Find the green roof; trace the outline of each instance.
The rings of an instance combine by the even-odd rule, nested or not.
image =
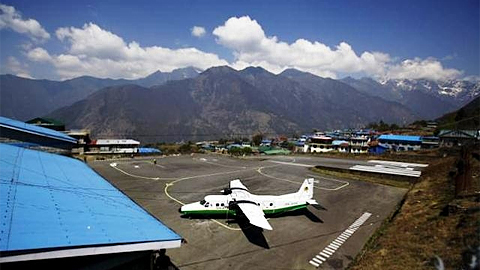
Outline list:
[[[27,121],[26,122],[26,123],[31,124],[39,124],[37,123],[46,124],[57,126],[62,126],[66,125],[62,122],[55,119],[49,118],[38,117]]]

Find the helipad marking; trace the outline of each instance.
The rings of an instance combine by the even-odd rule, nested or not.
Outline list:
[[[372,214],[368,212],[364,212],[360,218],[359,218],[335,239],[327,246],[317,255],[310,260],[309,263],[318,268],[327,259],[335,253],[335,251],[339,249],[343,243],[345,241],[359,228],[363,225],[363,224]]]

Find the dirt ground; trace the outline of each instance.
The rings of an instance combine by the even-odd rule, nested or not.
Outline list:
[[[468,266],[472,261],[471,253],[477,253],[478,257],[480,219],[479,196],[479,183],[480,163],[472,157],[473,190],[469,195],[461,198],[455,198],[454,192],[455,188],[452,175],[458,157],[452,154],[445,157],[440,157],[429,161],[430,166],[424,171],[420,182],[416,183],[407,194],[401,208],[393,215],[391,219],[383,224],[349,268],[357,270],[370,269],[435,269],[435,264],[443,264],[446,269],[473,269]]]

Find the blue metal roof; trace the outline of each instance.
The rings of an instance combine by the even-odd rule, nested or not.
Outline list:
[[[141,147],[139,148],[138,149],[138,153],[145,153],[143,154],[152,153],[162,153],[162,151],[158,149],[155,148]]]
[[[137,243],[159,241],[181,240],[180,236],[164,225],[91,169],[84,163],[75,159],[53,154],[18,147],[4,144],[0,144],[0,210],[1,214],[0,233],[0,252],[19,251],[42,249],[57,249],[87,246],[99,246],[115,244]]]
[[[382,135],[377,139],[379,140],[383,140],[398,141],[402,141],[417,142],[421,142],[421,136],[417,136],[399,135]]]
[[[41,127],[4,117],[0,116],[0,127],[12,129],[24,132],[41,136],[47,137],[64,141],[72,143],[77,143],[77,140],[61,132],[46,128]]]

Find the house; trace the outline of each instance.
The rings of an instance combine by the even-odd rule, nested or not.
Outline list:
[[[375,154],[382,154],[389,150],[388,149],[387,147],[379,144],[375,144],[373,147],[373,145],[368,148],[368,153]]]
[[[263,139],[261,142],[260,146],[271,146],[271,144],[272,140],[268,139]]]
[[[380,135],[378,139],[379,143],[389,149],[391,149],[395,151],[408,151],[417,150],[421,149],[422,141],[420,136],[398,135],[393,135],[389,134],[391,135]]]
[[[242,142],[241,147],[243,148],[247,148],[245,147],[251,148],[251,144],[248,142]]]
[[[305,143],[304,148],[304,152],[319,153],[326,152],[330,152],[335,150],[334,146],[332,144],[333,139],[331,137],[323,136],[313,136],[307,140],[307,143]]]
[[[445,147],[461,146],[466,144],[475,143],[479,141],[480,137],[480,130],[441,130],[438,135],[438,136],[440,140],[440,146]]]
[[[342,140],[333,140],[332,143],[333,148],[339,152],[346,153],[348,153],[350,149],[349,145],[350,146],[348,141]]]

